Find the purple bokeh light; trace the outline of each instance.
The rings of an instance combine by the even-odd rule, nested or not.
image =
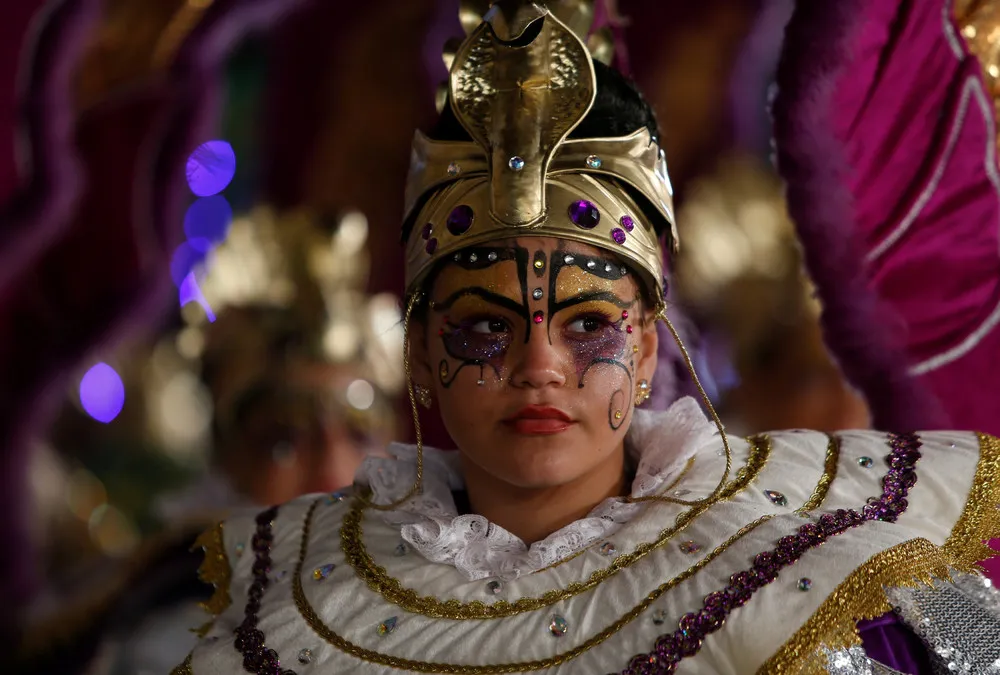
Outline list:
[[[191,246],[202,252],[207,252],[210,247],[224,240],[227,234],[233,217],[232,209],[227,200],[221,194],[209,197],[201,198],[192,203],[185,214],[184,223],[184,230]]]
[[[228,186],[234,177],[236,168],[236,160],[235,153],[230,143],[223,140],[213,140],[202,144],[191,153],[186,164],[186,175],[189,186],[192,192],[199,197],[206,197],[218,194]]]
[[[187,275],[179,286],[179,301],[181,308],[191,302],[196,302],[201,306],[209,322],[214,322],[216,317],[206,298],[204,296],[198,284],[194,272]]]
[[[100,362],[89,369],[80,382],[79,392],[81,404],[86,412],[95,420],[107,424],[114,420],[122,410],[125,399],[125,389],[121,378],[115,370],[106,363]]]
[[[181,243],[173,254],[170,265],[171,276],[175,284],[179,287],[189,275],[196,271],[203,263],[210,248],[209,244],[205,241],[197,241]]]

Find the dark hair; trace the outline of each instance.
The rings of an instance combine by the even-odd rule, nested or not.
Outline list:
[[[591,138],[624,136],[633,133],[641,127],[646,127],[654,138],[660,138],[654,111],[633,83],[613,68],[598,61],[593,61],[597,87],[594,103],[587,115],[570,134],[568,138]],[[455,116],[450,105],[446,105],[435,126],[430,130],[429,135],[432,139],[442,141],[471,141],[470,136]]]

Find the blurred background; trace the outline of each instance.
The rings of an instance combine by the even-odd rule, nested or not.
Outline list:
[[[8,484],[5,499],[14,554],[2,564],[12,588],[6,627],[26,672],[154,673],[186,652],[187,628],[202,621],[194,602],[205,594],[191,579],[198,556],[188,552],[195,535],[232,509],[346,486],[363,455],[412,434],[403,396],[399,223],[412,133],[435,119],[435,92],[446,74],[440,51],[447,39],[462,36],[457,1],[100,0],[50,3],[20,0],[0,24],[0,203],[8,202],[0,271],[3,379],[0,430],[11,445],[30,449],[4,457]],[[743,433],[798,426],[828,430],[868,426],[869,411],[843,378],[821,343],[816,301],[770,159],[768,100],[791,0],[597,0],[599,17],[617,44],[616,64],[635,79],[657,112],[677,198],[683,247],[675,268],[675,298],[701,339],[699,367],[728,426]],[[435,419],[427,419],[434,443],[449,445]]]

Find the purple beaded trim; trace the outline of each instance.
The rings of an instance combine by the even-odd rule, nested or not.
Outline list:
[[[235,630],[234,648],[243,656],[243,666],[245,671],[261,675],[296,675],[295,671],[288,669],[282,670],[277,652],[267,648],[264,642],[265,635],[257,628],[261,599],[269,583],[268,573],[271,567],[270,550],[273,539],[272,524],[279,507],[272,507],[258,515],[256,519],[257,529],[252,540],[252,547],[255,554],[255,558],[252,568],[253,581],[248,590],[248,599],[245,607],[244,620]]]
[[[652,652],[635,655],[620,675],[660,675],[674,673],[678,663],[684,658],[695,655],[701,648],[703,639],[720,628],[731,611],[747,603],[755,591],[775,580],[782,569],[793,564],[807,551],[822,544],[828,539],[869,521],[879,520],[893,523],[906,510],[908,490],[916,483],[915,463],[920,457],[921,442],[916,434],[889,434],[891,453],[885,458],[890,468],[883,480],[883,495],[878,498],[872,497],[860,512],[852,509],[823,514],[817,523],[807,523],[798,528],[797,533],[780,538],[775,549],[760,553],[755,557],[751,568],[732,575],[728,586],[705,597],[702,610],[682,615],[676,631],[658,637]]]

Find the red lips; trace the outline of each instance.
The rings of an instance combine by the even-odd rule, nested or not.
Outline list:
[[[524,408],[503,421],[518,433],[528,435],[549,435],[563,432],[575,423],[570,416],[558,408],[532,405]]]

